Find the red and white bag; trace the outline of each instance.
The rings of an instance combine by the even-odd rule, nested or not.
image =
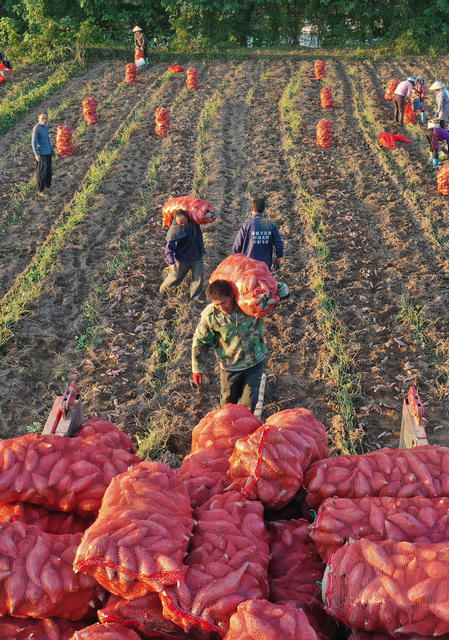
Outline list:
[[[194,523],[187,491],[178,480],[174,471],[162,463],[154,462],[143,462],[130,470],[114,478],[106,491],[97,520],[85,532],[75,558],[74,569],[92,576],[111,593],[129,599],[140,597],[149,593],[162,591],[166,586],[182,581],[185,571],[183,561],[190,539]]]
[[[304,472],[313,461],[328,455],[328,447],[325,427],[306,408],[286,409],[269,417],[266,423],[248,436],[240,439],[236,442],[233,454],[230,459],[230,473],[233,489],[252,499],[260,499],[266,508],[277,509],[289,503],[302,485]]]

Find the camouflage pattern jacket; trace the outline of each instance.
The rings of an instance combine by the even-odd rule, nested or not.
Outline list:
[[[236,304],[231,314],[227,314],[215,309],[211,303],[203,311],[193,337],[192,348],[192,373],[203,373],[205,361],[210,347],[214,348],[222,369],[233,371],[245,370],[261,362],[266,357],[267,349],[264,342],[263,329],[261,320],[245,314]]]

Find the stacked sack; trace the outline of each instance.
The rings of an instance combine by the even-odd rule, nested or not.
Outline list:
[[[72,130],[70,126],[58,125],[56,132],[56,148],[57,152],[60,157],[68,157],[73,155],[74,149],[72,138]]]
[[[135,63],[128,63],[127,65],[126,63],[125,77],[124,81],[128,84],[132,84],[136,82],[137,67]]]
[[[170,227],[173,220],[174,213],[179,210],[186,212],[189,218],[194,222],[198,224],[207,224],[215,221],[214,208],[208,201],[192,196],[187,195],[170,198],[164,205],[162,209],[162,227]]]
[[[324,148],[328,148],[332,146],[332,122],[327,119],[320,119],[317,125],[316,130],[316,137],[317,145]]]
[[[197,90],[198,88],[198,69],[196,68],[188,68],[187,71],[186,85],[189,90]]]
[[[314,68],[315,72],[315,76],[317,80],[321,80],[324,79],[325,75],[325,64],[323,60],[316,60],[315,63]]]
[[[86,98],[82,100],[83,108],[83,113],[85,120],[87,124],[92,125],[96,124],[98,121],[97,108],[96,99],[92,97],[93,98]]]
[[[449,196],[449,164],[447,163],[442,165],[439,170],[437,174],[437,186],[438,190],[442,195]]]
[[[326,109],[330,109],[334,108],[334,104],[331,87],[323,87],[320,91],[321,108]]]
[[[216,280],[225,280],[231,285],[236,303],[244,313],[259,318],[267,314],[280,299],[278,292],[279,285],[264,262],[249,258],[243,254],[232,254],[220,263],[211,275],[209,281],[211,283]]]
[[[392,101],[393,95],[399,83],[399,81],[393,78],[389,80],[385,93],[385,100],[390,101]]]
[[[158,108],[155,112],[155,119],[156,123],[155,130],[156,135],[163,137],[166,136],[170,128],[170,114],[169,109],[165,108]]]

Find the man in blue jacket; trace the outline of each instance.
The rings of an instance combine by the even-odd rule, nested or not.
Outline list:
[[[200,225],[190,220],[186,212],[179,210],[174,214],[173,222],[167,233],[165,252],[167,261],[170,266],[170,271],[158,290],[162,293],[170,287],[178,285],[186,276],[188,272],[192,271],[192,277],[190,285],[190,298],[201,303],[205,302],[203,291],[204,269],[203,258],[205,251],[202,233]]]
[[[45,197],[49,197],[44,192],[44,188],[50,188],[52,180],[52,156],[55,156],[50,140],[48,125],[48,114],[43,111],[38,114],[38,122],[34,127],[32,131],[32,148],[36,162],[36,176],[38,195]]]
[[[271,270],[274,247],[276,254],[274,269],[278,269],[282,261],[283,253],[283,242],[277,227],[275,223],[265,219],[263,215],[265,208],[265,198],[254,198],[252,202],[252,218],[246,221],[240,229],[235,239],[233,246],[233,253],[240,253],[257,260],[265,262]]]

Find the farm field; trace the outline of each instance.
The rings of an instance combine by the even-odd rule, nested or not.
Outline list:
[[[404,127],[412,143],[390,152],[377,144],[379,131],[399,132],[383,94],[389,78],[423,74],[428,79],[444,77],[447,60],[406,59],[395,63],[358,61],[335,55],[291,54],[222,62],[192,59],[185,65],[199,68],[199,90],[191,93],[185,86],[185,74],[167,74],[167,63],[156,63],[139,75],[136,85],[124,85],[124,64],[103,62],[70,79],[42,103],[34,106],[1,136],[3,166],[11,178],[0,184],[0,437],[13,437],[41,424],[67,381],[75,379],[81,392],[87,416],[107,416],[140,440],[141,450],[176,466],[189,448],[191,428],[218,402],[218,376],[212,355],[203,392],[191,390],[190,341],[202,308],[189,304],[186,284],[165,300],[157,295],[164,268],[165,230],[161,228],[161,207],[170,196],[192,193],[211,201],[219,213],[219,221],[206,227],[206,277],[229,252],[240,223],[248,217],[251,195],[266,195],[268,216],[276,222],[287,246],[279,279],[288,283],[292,296],[263,321],[269,353],[265,416],[293,406],[306,406],[326,425],[333,453],[368,451],[380,446],[397,446],[403,397],[414,383],[424,401],[429,442],[448,446],[449,346],[449,239],[448,202],[436,190],[436,172],[429,166],[424,126]],[[70,124],[74,133],[75,155],[54,161],[53,194],[44,203],[36,198],[29,136],[40,106],[49,109],[52,141],[58,124]],[[329,150],[315,146],[315,125],[321,117],[332,119],[334,143]],[[154,135],[154,110],[161,106],[171,109],[171,131],[165,139]],[[99,123],[89,128],[82,118],[81,99],[89,94],[97,98]],[[320,87],[331,85],[336,108],[324,111],[320,106]],[[312,67],[317,56],[326,60],[325,82],[316,81]]]

